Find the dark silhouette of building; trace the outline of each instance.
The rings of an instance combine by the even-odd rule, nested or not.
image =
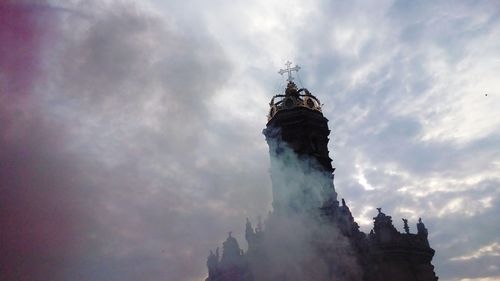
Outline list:
[[[269,146],[271,162],[271,174],[273,197],[273,208],[264,224],[259,220],[255,229],[247,218],[245,236],[249,247],[245,253],[231,233],[223,244],[222,258],[217,248],[215,255],[212,251],[207,260],[209,275],[206,281],[272,281],[311,280],[416,281],[437,281],[431,261],[434,255],[427,238],[428,232],[420,218],[417,224],[417,234],[410,233],[408,221],[404,219],[404,233],[399,232],[393,225],[391,216],[385,215],[379,207],[372,229],[368,235],[360,231],[344,199],[339,203],[333,182],[334,170],[328,149],[329,135],[328,121],[322,114],[320,101],[305,88],[297,89],[290,71],[298,71],[299,67],[290,68],[289,61],[285,70],[280,70],[281,74],[288,73],[288,84],[284,93],[275,96],[271,99],[267,126],[263,131]]]

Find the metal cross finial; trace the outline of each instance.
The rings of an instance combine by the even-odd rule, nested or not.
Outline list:
[[[294,71],[298,72],[300,68],[297,64],[296,66],[291,68],[292,63],[289,61],[288,61],[284,64],[287,66],[286,69],[281,69],[277,72],[282,75],[285,73],[288,73],[288,76],[287,81],[291,82],[295,79],[292,76],[292,71]]]

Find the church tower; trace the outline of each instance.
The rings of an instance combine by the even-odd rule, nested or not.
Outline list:
[[[271,99],[268,120],[266,127],[263,131],[268,144],[271,158],[271,174],[273,193],[273,209],[278,214],[317,210],[321,208],[331,209],[338,205],[337,196],[333,183],[333,171],[332,160],[329,156],[328,144],[330,131],[328,127],[328,120],[323,116],[320,101],[306,88],[298,88],[293,81],[292,71],[297,71],[301,68],[297,66],[291,68],[291,62],[286,63],[287,68],[279,70],[280,74],[288,73],[287,86],[284,92],[276,95]]]
[[[392,217],[383,213],[381,208],[377,208],[378,213],[373,219],[373,229],[367,234],[361,231],[344,199],[339,203],[333,181],[335,168],[329,155],[328,145],[330,132],[327,119],[323,115],[321,102],[307,88],[298,88],[291,73],[300,69],[297,65],[293,68],[289,62],[278,73],[287,75],[287,85],[283,92],[272,96],[266,127],[263,132],[269,148],[273,203],[273,209],[263,223],[259,218],[256,228],[247,217],[244,234],[249,247],[244,251],[230,232],[223,246],[222,258],[218,250],[211,252],[207,259],[208,275],[206,281],[273,281],[278,280],[297,281],[307,280],[328,281],[332,280],[353,281],[438,281],[431,262],[435,252],[430,246],[428,239],[428,231],[420,218],[416,225],[417,233],[410,233],[407,219],[403,218],[403,232],[398,231],[393,224]]]

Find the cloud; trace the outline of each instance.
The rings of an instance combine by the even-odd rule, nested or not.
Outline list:
[[[500,245],[496,242],[493,243],[482,247],[480,249],[473,252],[467,255],[462,256],[453,258],[450,260],[465,260],[476,259],[482,256],[500,256]]]
[[[102,5],[96,2],[75,13],[66,11],[81,8],[78,4],[62,9],[31,9],[32,5],[5,4],[2,8],[13,28],[34,29],[33,36],[17,42],[8,38],[13,31],[3,28],[2,35],[12,42],[8,50],[2,51],[2,63],[9,72],[2,73],[8,83],[0,97],[10,105],[1,107],[4,120],[11,120],[9,126],[2,126],[1,158],[2,214],[2,245],[9,245],[1,257],[10,270],[2,272],[4,279],[63,280],[78,278],[97,280],[135,280],[139,278],[179,280],[202,274],[204,268],[195,266],[204,263],[204,256],[188,247],[193,244],[208,251],[207,241],[215,241],[222,219],[233,216],[206,212],[206,208],[217,208],[217,203],[226,205],[221,199],[214,197],[217,181],[210,183],[195,175],[214,163],[203,163],[205,145],[203,140],[211,138],[212,122],[208,116],[211,99],[227,76],[230,66],[219,46],[204,34],[184,34],[159,18],[143,11],[137,6],[124,4]],[[25,85],[23,101],[10,95],[16,84]],[[10,57],[23,57],[21,70],[9,68]],[[33,21],[26,23],[11,15],[15,12]],[[43,36],[49,32],[56,34],[56,41],[52,42]],[[53,20],[47,26],[34,24],[49,17]],[[24,73],[25,68],[39,68],[41,73]],[[28,57],[19,45],[30,43]],[[208,228],[208,234],[200,231],[200,227]]]
[[[307,25],[307,32],[301,33],[294,38],[300,52],[298,59],[312,68],[309,75],[301,77],[305,85],[324,102],[324,113],[331,121],[332,136],[331,149],[336,168],[336,188],[339,196],[347,199],[356,219],[365,231],[369,231],[376,207],[382,207],[394,217],[409,217],[411,222],[421,216],[430,227],[431,244],[437,251],[435,262],[437,275],[446,280],[457,278],[464,272],[454,271],[446,260],[453,257],[452,247],[466,255],[462,242],[466,238],[467,246],[479,248],[493,242],[497,232],[493,227],[485,226],[483,219],[494,213],[498,204],[494,200],[498,183],[498,155],[496,147],[498,142],[497,113],[492,104],[497,104],[497,99],[484,100],[483,89],[495,89],[488,76],[499,71],[488,66],[498,40],[489,40],[498,33],[497,9],[485,3],[472,6],[466,3],[454,4],[449,13],[450,3],[431,4],[425,3],[385,2],[375,9],[364,3],[346,5],[320,2],[310,17],[316,21]],[[454,236],[461,237],[450,246],[445,244]]]
[[[206,274],[205,255],[224,239],[224,233],[231,230],[240,238],[245,218],[266,214],[271,202],[268,151],[261,131],[264,126],[268,100],[279,88],[278,76],[272,76],[283,61],[294,58],[301,67],[300,82],[322,100],[331,131],[330,151],[336,167],[336,190],[344,198],[364,231],[368,231],[377,206],[395,218],[406,217],[414,221],[421,215],[430,231],[430,243],[438,251],[435,258],[436,272],[444,280],[498,277],[497,257],[488,255],[466,260],[450,260],[467,256],[497,242],[498,187],[499,181],[497,89],[499,37],[498,6],[484,2],[473,4],[464,2],[412,3],[397,1],[347,3],[318,1],[307,4],[263,1],[211,4],[173,1],[142,3],[108,1],[34,2],[7,1],[0,6],[0,41],[0,154],[1,211],[2,245],[9,245],[2,255],[2,263],[11,268],[9,278],[65,280],[77,278],[95,280],[199,280]]]

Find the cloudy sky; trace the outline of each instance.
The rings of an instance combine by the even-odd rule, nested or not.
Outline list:
[[[246,248],[242,235],[246,216],[253,219],[268,212],[272,200],[267,146],[261,133],[265,125],[269,99],[281,90],[285,80],[276,73],[288,59],[302,66],[297,82],[321,99],[331,130],[330,152],[336,168],[335,189],[346,200],[363,231],[369,232],[376,207],[393,216],[396,227],[402,231],[402,216],[410,219],[410,231],[421,216],[430,232],[429,240],[436,253],[433,263],[440,280],[500,280],[500,22],[499,1],[315,1],[278,0],[232,1],[101,0],[83,1],[4,0],[0,2],[0,240],[1,280],[165,280],[180,281],[203,280],[206,275],[205,260],[209,250],[219,246],[230,230]]]

